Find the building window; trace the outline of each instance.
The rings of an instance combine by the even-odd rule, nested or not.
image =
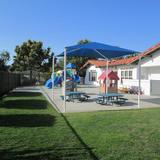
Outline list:
[[[133,77],[133,73],[132,72],[134,71],[130,70],[122,70],[121,73],[121,79],[132,79]]]
[[[130,70],[129,73],[129,79],[132,79],[133,78],[132,73],[133,71]]]
[[[89,73],[89,81],[96,81],[97,79],[97,72],[95,70],[91,70]]]
[[[124,73],[126,72],[122,71],[121,72],[121,78],[124,78],[125,77]]]
[[[128,75],[128,71],[125,71],[125,79],[128,79],[129,73]]]

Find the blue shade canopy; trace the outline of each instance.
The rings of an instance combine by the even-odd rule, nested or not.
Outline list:
[[[95,42],[89,42],[91,43],[77,45],[66,47],[67,50],[66,55],[72,57],[76,56],[81,57],[98,58],[104,58],[104,57],[109,59],[118,57],[122,57],[128,55],[134,54],[138,52],[136,51],[135,51],[118,47],[104,44]],[[60,56],[58,57],[64,56],[64,52],[57,56]]]
[[[74,64],[70,63],[69,62],[66,66],[67,69],[75,69],[76,67]]]

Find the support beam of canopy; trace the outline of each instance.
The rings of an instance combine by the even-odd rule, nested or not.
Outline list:
[[[89,42],[91,43],[76,45],[64,48],[64,52],[57,56],[60,56],[58,57],[64,56],[64,112],[66,112],[66,58],[67,56],[74,57],[79,56],[77,57],[82,57],[99,58],[104,58],[106,61],[106,74],[107,74],[108,69],[108,61],[111,57],[112,58],[120,57],[137,53],[136,51],[126,49],[114,46],[104,44],[95,42]],[[108,84],[108,80],[106,80],[106,88]],[[106,77],[108,76],[106,75]]]

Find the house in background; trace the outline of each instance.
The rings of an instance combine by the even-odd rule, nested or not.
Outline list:
[[[160,43],[158,43],[145,51],[141,53],[140,53],[142,57],[141,64],[141,89],[145,95],[160,95]],[[118,88],[120,88],[124,87],[129,88],[134,87],[132,86],[138,87],[138,81],[139,77],[138,72],[138,62],[139,58],[137,54],[136,56],[125,58],[117,59],[109,61],[109,69],[114,70],[112,71],[117,72],[118,76],[120,79],[118,82]],[[85,84],[91,84],[97,86],[99,86],[99,82],[98,78],[106,68],[106,61],[104,60],[90,60],[82,67],[86,67],[87,69],[86,68]]]
[[[89,60],[84,64],[83,69],[84,67],[88,68],[86,70],[85,81],[84,79],[85,84],[93,85],[98,86],[100,85],[99,82],[98,78],[102,73],[104,70],[104,68],[107,62],[103,60]]]

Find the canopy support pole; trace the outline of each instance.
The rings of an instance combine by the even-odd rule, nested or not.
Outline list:
[[[106,81],[105,92],[109,93],[108,92],[107,88],[108,84],[108,80],[107,75],[109,69],[108,64],[109,66],[108,62],[108,58],[106,57],[101,53],[97,50],[95,49],[96,52],[103,57],[106,61]]]
[[[139,77],[138,82],[138,108],[140,108],[140,102],[141,88],[141,56],[139,56],[138,69],[138,79]]]
[[[52,100],[54,100],[54,55],[53,53],[52,62]]]
[[[108,87],[107,89],[109,81],[108,76],[107,74],[109,69],[108,68],[108,59],[106,58],[107,63],[106,61],[107,65],[106,66],[106,85],[105,90],[107,94],[108,92]]]
[[[63,111],[65,114],[66,110],[66,48],[64,48],[64,92],[63,90],[64,94],[63,92],[64,96],[64,105],[63,103],[64,107],[64,111]]]

